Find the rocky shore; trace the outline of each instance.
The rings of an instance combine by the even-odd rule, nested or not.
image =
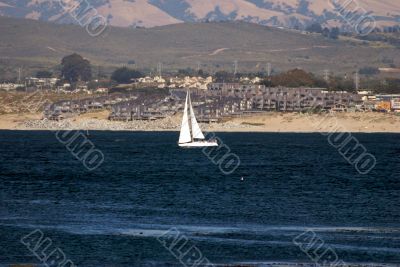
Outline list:
[[[168,130],[172,131],[179,130],[179,124],[176,124],[173,120],[169,119],[165,119],[156,121],[137,121],[121,122],[104,120],[94,119],[85,119],[79,120],[69,119],[57,122],[58,121],[52,121],[45,119],[41,120],[29,120],[21,123],[18,128],[21,129],[50,130],[93,130],[116,131],[158,131],[156,130],[164,131]]]
[[[294,113],[264,113],[264,114],[238,118],[234,118],[222,123],[202,124],[201,127],[204,132],[311,132],[325,132],[338,131],[372,133],[377,132],[400,133],[400,116],[393,114],[371,113],[342,113],[326,115],[310,115]],[[107,114],[99,113],[95,114],[89,114],[57,122],[43,119],[41,114],[31,115],[23,115],[17,114],[0,116],[0,129],[17,130],[90,130],[113,131],[179,131],[181,123],[181,115],[154,121],[130,121],[126,122],[112,121],[107,120]]]

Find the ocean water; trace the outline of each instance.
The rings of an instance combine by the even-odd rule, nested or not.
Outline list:
[[[232,174],[226,175],[198,149],[179,149],[176,144],[179,133],[107,132],[91,132],[89,138],[104,155],[104,163],[94,171],[89,171],[56,138],[54,132],[0,131],[0,265],[23,263],[44,264],[20,240],[37,228],[52,241],[53,247],[61,249],[76,266],[182,266],[178,259],[158,241],[158,237],[174,227],[211,262],[217,264],[259,263],[275,262],[314,263],[292,240],[306,231],[312,231],[323,242],[322,249],[332,249],[340,260],[350,263],[375,263],[400,264],[400,134],[353,134],[376,158],[377,164],[368,175],[361,175],[328,142],[326,137],[318,134],[223,133],[217,134],[240,160],[240,165]]]

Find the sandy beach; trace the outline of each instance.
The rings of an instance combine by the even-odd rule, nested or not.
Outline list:
[[[322,132],[339,131],[372,133],[377,132],[400,133],[400,116],[392,114],[374,113],[338,113],[332,114],[316,115],[293,113],[265,113],[255,115],[230,119],[222,123],[204,124],[202,126],[203,130],[207,132],[301,132],[305,133],[310,132]],[[180,131],[181,115],[179,114],[173,117],[155,121],[146,121],[116,122],[107,120],[108,115],[108,111],[101,112],[85,114],[81,116],[57,122],[42,119],[42,114],[14,114],[0,115],[0,129],[5,130],[95,130],[118,131]]]

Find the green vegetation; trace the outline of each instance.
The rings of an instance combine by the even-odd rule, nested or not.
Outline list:
[[[312,74],[300,69],[295,69],[287,72],[276,75],[271,78],[266,80],[266,84],[270,83],[269,84],[269,86],[275,86],[298,87],[322,87],[326,84],[324,84]]]
[[[224,83],[235,82],[235,75],[232,73],[225,71],[219,71],[215,73],[214,77],[216,82],[220,83]]]
[[[375,90],[379,92],[382,92],[392,94],[400,94],[400,79],[390,78],[388,78],[381,83],[381,86],[378,86]]]
[[[51,78],[53,75],[53,73],[49,71],[45,71],[41,70],[43,71],[38,71],[36,74],[36,78]]]
[[[317,23],[314,23],[309,26],[305,29],[309,32],[316,33],[318,33],[322,35],[327,38],[336,39],[338,39],[340,34],[340,29],[337,27],[330,29],[326,27],[324,28],[322,28],[321,24]]]
[[[376,75],[380,73],[379,69],[375,67],[364,67],[360,69],[359,73],[363,75]]]
[[[335,27],[331,29],[329,36],[329,38],[336,39],[338,39],[340,34],[340,31],[338,27]]]
[[[144,75],[140,72],[136,70],[130,69],[126,67],[121,67],[123,68],[119,68],[114,71],[111,77],[112,80],[117,82],[121,84],[125,84],[133,82],[132,81],[132,79],[137,79],[143,77]]]
[[[323,30],[321,24],[317,23],[314,23],[312,24],[306,28],[307,31],[315,33],[321,33],[322,35]]]
[[[396,78],[388,78],[381,80],[372,78],[367,80],[366,80],[362,83],[362,87],[368,90],[371,90],[379,94],[400,94],[400,79]]]
[[[264,80],[263,83],[264,85],[272,87],[280,86],[289,87],[312,87],[327,88],[332,90],[348,90],[353,87],[351,84],[345,89],[339,87],[337,83],[338,79],[331,79],[331,83],[327,83],[313,74],[300,69],[293,69],[286,72],[275,75]]]
[[[92,77],[90,62],[79,55],[75,53],[75,54],[70,55],[63,58],[61,63],[62,69],[61,74],[62,78],[70,82],[71,83],[75,83],[79,81],[90,81]]]
[[[210,75],[210,74],[201,69],[200,69],[197,71],[191,68],[187,68],[185,69],[180,69],[177,71],[177,75],[178,77],[195,76],[206,77]]]
[[[386,30],[382,31],[378,29],[374,32],[368,35],[364,36],[356,36],[356,38],[367,41],[374,42],[379,42],[387,44],[395,47],[400,48],[400,25],[399,28],[392,28],[396,30],[391,30],[390,31],[391,27],[386,28]]]

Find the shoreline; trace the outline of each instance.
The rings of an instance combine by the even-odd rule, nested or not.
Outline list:
[[[158,129],[150,130],[97,130],[75,129],[17,129],[0,129],[0,132],[49,132],[54,131],[52,132],[61,131],[76,131],[87,132],[85,131],[94,132],[107,132],[124,133],[122,132],[131,133],[175,133],[179,135],[179,130],[156,130]],[[243,133],[266,134],[317,134],[328,135],[331,133],[329,132],[290,132],[256,131],[250,129],[246,131],[232,130],[228,131],[224,130],[208,131],[203,131],[205,135],[212,133]],[[352,134],[400,134],[400,132],[346,132]],[[342,131],[337,133],[343,133]]]
[[[400,116],[392,114],[374,113],[339,113],[333,114],[313,115],[294,113],[264,113],[250,116],[233,118],[221,123],[201,124],[201,128],[205,132],[282,133],[322,133],[337,132],[364,133],[400,133]],[[111,121],[107,119],[108,113],[106,110],[101,112],[91,113],[57,122],[42,119],[42,114],[10,114],[0,115],[0,130],[37,131],[78,130],[87,131],[105,131],[150,132],[180,132],[181,117],[180,114],[164,119],[153,121],[131,121],[127,122]]]

